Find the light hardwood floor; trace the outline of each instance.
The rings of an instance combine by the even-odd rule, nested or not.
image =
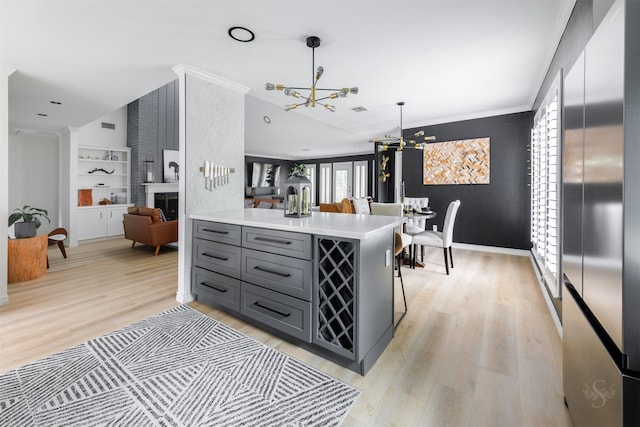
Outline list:
[[[542,297],[528,258],[508,255],[459,250],[454,250],[455,267],[450,276],[445,276],[441,250],[429,251],[425,268],[413,270],[403,267],[409,312],[400,325],[392,342],[368,374],[363,377],[258,329],[220,311],[194,301],[190,306],[260,341],[358,388],[363,392],[342,425],[354,426],[572,426],[563,402],[561,371],[561,343]],[[0,307],[0,372],[4,372],[177,305],[177,251],[164,247],[156,258],[152,248],[142,246],[131,249],[128,240],[116,239],[68,249],[69,258],[64,260],[56,247],[49,248],[51,267],[47,275],[32,281],[9,285],[9,305]],[[397,299],[398,309],[401,296],[398,285]]]

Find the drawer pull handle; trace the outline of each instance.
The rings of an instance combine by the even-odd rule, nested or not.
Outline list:
[[[214,285],[203,281],[203,282],[199,283],[202,285],[208,287],[221,293],[226,293],[227,291],[227,289],[222,289],[215,286]]]
[[[289,273],[283,273],[276,271],[275,271],[258,266],[255,266],[254,269],[257,270],[264,272],[265,272],[283,277],[289,277],[292,275]]]
[[[208,257],[223,261],[227,261],[230,259],[227,257],[222,257],[217,255],[204,252],[202,255]]]
[[[261,308],[269,311],[279,315],[283,317],[288,317],[292,314],[288,313],[285,313],[269,307],[265,305],[261,304],[259,301],[252,304],[254,305]]]
[[[229,233],[228,231],[217,230],[213,229],[203,228],[202,231],[209,232],[226,235],[226,234],[230,234]]]
[[[255,237],[254,240],[259,241],[261,241],[273,243],[287,245],[289,245],[293,242],[290,241],[278,239],[262,237]]]

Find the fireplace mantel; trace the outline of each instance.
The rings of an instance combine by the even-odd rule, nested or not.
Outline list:
[[[178,192],[178,182],[174,183],[144,183],[141,185],[145,186],[146,200],[146,206],[150,207],[154,207],[154,195],[157,193],[167,193]]]

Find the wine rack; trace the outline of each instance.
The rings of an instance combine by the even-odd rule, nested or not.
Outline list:
[[[356,285],[357,281],[355,264],[356,260],[356,244],[351,241],[339,240],[317,237],[318,278],[317,327],[313,342],[350,359],[355,359],[355,347]]]

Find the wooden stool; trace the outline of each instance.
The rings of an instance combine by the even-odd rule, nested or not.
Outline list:
[[[32,280],[46,274],[48,238],[48,235],[39,235],[31,238],[13,239],[8,239],[8,283]]]

